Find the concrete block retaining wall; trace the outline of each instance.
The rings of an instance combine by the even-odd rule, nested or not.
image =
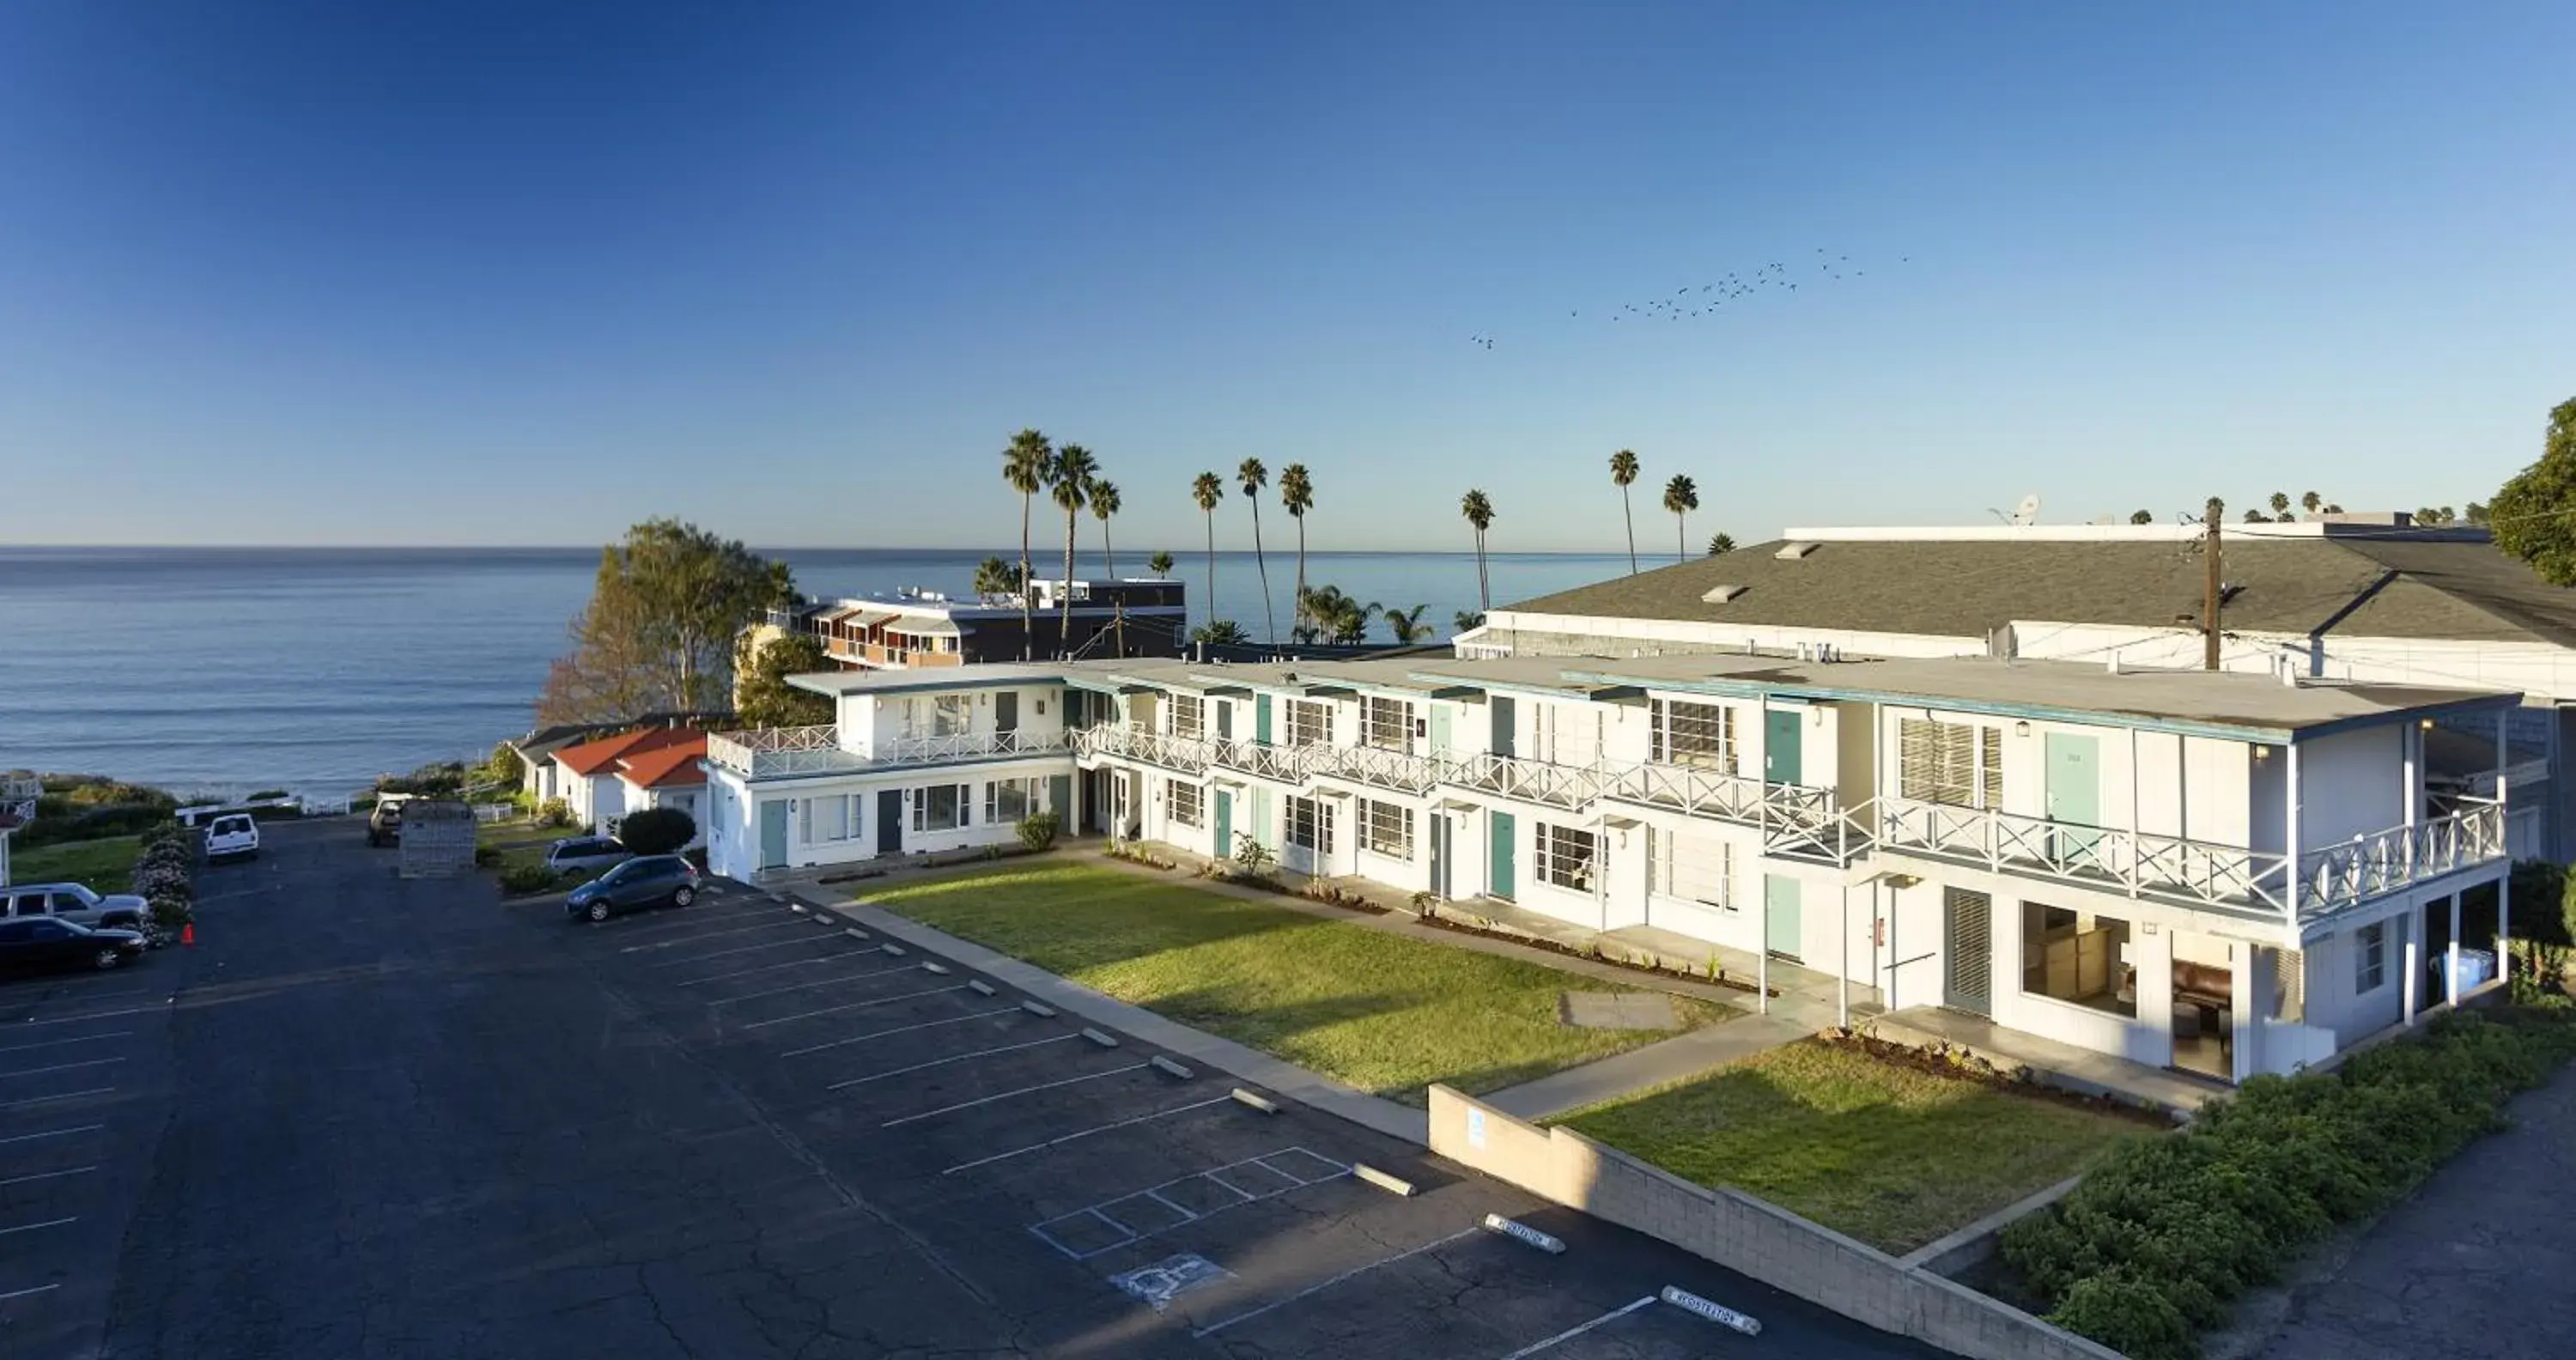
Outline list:
[[[1702,1187],[1568,1130],[1533,1126],[1442,1085],[1429,1088],[1430,1135],[1433,1152],[1540,1196],[1649,1235],[1883,1331],[1914,1338],[1973,1360],[2122,1360],[2117,1353],[1926,1270],[1906,1266],[1882,1252],[1743,1193]]]

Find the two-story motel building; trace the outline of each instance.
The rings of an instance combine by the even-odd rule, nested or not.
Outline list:
[[[1966,658],[1868,660],[1705,655],[1640,658],[1411,658],[1249,665],[1136,660],[797,677],[839,705],[834,727],[718,735],[709,741],[711,867],[735,875],[1009,841],[1020,816],[1052,809],[1071,827],[1223,856],[1251,837],[1297,873],[1359,878],[1464,904],[1496,900],[1592,927],[1772,956],[1843,979],[1888,1008],[1947,1007],[2069,1044],[2231,1080],[2316,1061],[2449,997],[2461,974],[2427,966],[2457,946],[2462,891],[2505,886],[2503,780],[2493,800],[2428,791],[2422,746],[2432,723],[2505,722],[2516,694]]]

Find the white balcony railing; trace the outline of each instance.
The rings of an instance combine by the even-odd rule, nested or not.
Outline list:
[[[2503,858],[2507,854],[2504,804],[2481,801],[2450,815],[2407,826],[2390,828],[2301,854],[2297,906],[2302,916],[2322,915],[2429,878]]]
[[[1437,780],[1442,785],[1569,809],[1579,809],[1599,797],[1613,784],[1622,766],[1603,763],[1580,766],[1568,766],[1487,753],[1439,757]]]
[[[1066,751],[1069,745],[1064,733],[1056,730],[961,733],[927,736],[893,736],[876,741],[869,752],[850,751],[838,744],[836,727],[827,726],[712,733],[707,744],[709,762],[754,779],[841,773],[864,773],[874,770]]]
[[[1174,736],[1123,726],[1105,725],[1076,730],[1072,735],[1072,748],[1077,756],[1086,758],[1108,756],[1138,760],[1192,775],[1203,771],[1214,761],[1215,743],[1200,738]]]
[[[2195,903],[2275,913],[2286,912],[2285,858],[2278,854],[2187,839],[2051,821],[2044,818],[1884,796],[1858,808],[1874,846],[1967,861],[1993,871],[2034,875]]]

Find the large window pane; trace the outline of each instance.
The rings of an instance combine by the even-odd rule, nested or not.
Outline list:
[[[2128,962],[2130,927],[2124,920],[2024,901],[2021,956],[2024,992],[2126,1016],[2137,1015],[2135,980]]]

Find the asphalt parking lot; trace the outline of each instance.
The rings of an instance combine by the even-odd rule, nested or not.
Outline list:
[[[1237,1101],[1221,1073],[1170,1071],[1131,1037],[1085,1029],[942,959],[887,948],[730,884],[688,909],[576,925],[550,900],[501,903],[485,878],[403,882],[348,822],[274,828],[262,861],[209,874],[197,948],[163,951],[136,971],[0,990],[0,1101],[1,1169],[0,1295],[0,1354],[15,1360],[146,1357],[798,1357],[1443,1357],[1916,1356],[1928,1354],[1665,1248],[1448,1168],[1412,1147],[1290,1104],[1269,1115]],[[1761,1319],[1749,1339],[1658,1297],[1672,1285]],[[1492,1213],[1563,1240],[1557,1256],[1482,1225]],[[1360,1178],[1363,1163],[1419,1185],[1404,1199]]]
[[[1636,1357],[1783,1354],[1838,1356],[1929,1354],[1650,1241],[1459,1171],[1406,1144],[1290,1104],[1270,1115],[1236,1099],[1225,1073],[1191,1070],[1133,1039],[1045,1009],[954,964],[736,886],[706,905],[575,930],[575,949],[646,1017],[708,1060],[956,1274],[961,1287],[1037,1324],[1047,1353],[1306,1355]],[[1660,1298],[1669,1285],[1759,1318],[1763,1335],[1748,1338]],[[1555,1255],[1486,1224],[1491,1214],[1564,1242]],[[1415,1185],[1406,1198],[1361,1177],[1363,1165]]]

